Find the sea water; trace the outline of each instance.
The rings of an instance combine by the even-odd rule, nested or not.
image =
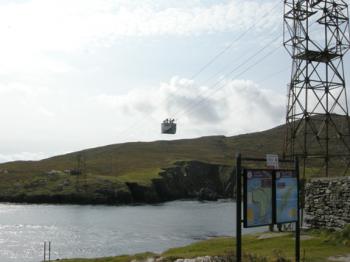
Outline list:
[[[171,247],[182,246],[196,241],[218,236],[235,236],[235,202],[224,200],[216,202],[176,201],[153,205],[122,206],[64,205],[0,204],[0,261],[5,262],[21,261],[36,262],[43,260],[44,241],[51,241],[51,259],[64,258],[80,258],[111,256],[149,251],[154,252],[162,252]],[[243,232],[246,233],[266,230],[266,228],[256,228]]]

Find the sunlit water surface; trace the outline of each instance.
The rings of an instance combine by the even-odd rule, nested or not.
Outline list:
[[[123,206],[90,206],[68,205],[30,205],[0,204],[0,262],[27,261],[39,261],[43,259],[43,241],[51,241],[52,245],[51,258],[93,257],[110,256],[122,254],[129,254],[147,251],[160,252],[172,247],[185,245],[195,241],[216,236],[233,236],[235,229],[235,203],[231,201],[208,202],[186,201],[175,201],[157,205]],[[245,233],[266,230],[264,228],[246,230]]]

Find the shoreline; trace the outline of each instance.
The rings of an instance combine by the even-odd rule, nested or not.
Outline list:
[[[210,203],[231,202],[235,202],[235,198],[230,198],[226,197],[224,198],[219,198],[215,200],[201,200],[197,198],[183,198],[167,200],[154,202],[131,202],[125,203],[119,202],[115,203],[107,202],[101,202],[97,201],[87,202],[86,201],[82,202],[57,202],[51,201],[53,202],[47,201],[31,201],[33,202],[24,201],[22,202],[14,200],[15,201],[9,201],[1,200],[0,198],[0,204],[4,204],[25,205],[65,205],[88,206],[117,206],[115,207],[122,206],[133,206],[156,205],[160,205],[171,202],[180,201],[186,202],[187,201],[194,201],[206,203]]]

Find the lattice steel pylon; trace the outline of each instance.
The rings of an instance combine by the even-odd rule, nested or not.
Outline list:
[[[291,157],[297,156],[304,160],[304,173],[307,162],[323,163],[325,173],[328,177],[330,168],[340,169],[340,163],[344,163],[345,170],[349,167],[350,145],[350,130],[348,108],[344,74],[343,57],[349,49],[349,25],[348,6],[344,0],[284,0],[284,45],[292,58],[292,70],[290,83],[288,87],[288,101],[286,119],[286,128],[284,150],[285,155]]]

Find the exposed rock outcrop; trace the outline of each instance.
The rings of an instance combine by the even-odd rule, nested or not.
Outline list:
[[[191,161],[189,162],[177,162],[174,167],[168,168],[160,173],[160,178],[154,179],[152,181],[152,186],[161,201],[180,199],[186,199],[193,198],[203,200],[216,200],[219,198],[230,198],[233,194],[233,190],[232,186],[227,187],[229,184],[234,185],[231,183],[232,167],[205,163],[197,161]]]

